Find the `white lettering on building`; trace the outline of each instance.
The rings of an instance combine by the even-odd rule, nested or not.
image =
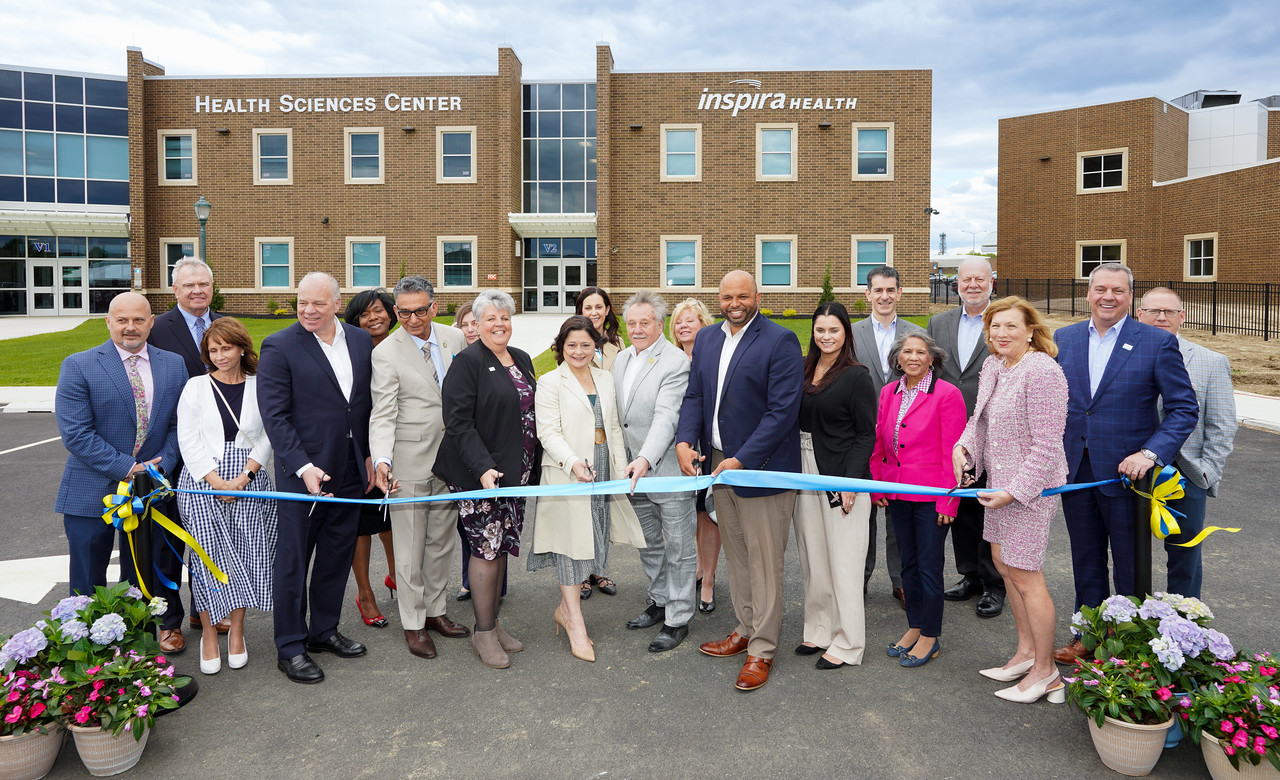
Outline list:
[[[857,98],[808,97],[788,99],[786,93],[760,92],[729,92],[723,93],[711,92],[709,88],[703,88],[697,104],[697,110],[722,110],[730,112],[730,116],[737,117],[741,111],[772,110],[853,110],[856,106]],[[740,80],[732,83],[748,83],[749,80]]]
[[[277,98],[280,113],[337,113],[370,112],[378,109],[378,99],[370,96],[324,97],[300,97],[289,94],[282,94]],[[395,93],[387,93],[382,100],[383,106],[389,111],[397,112],[422,111],[462,111],[462,100],[460,96],[401,96]],[[270,113],[272,109],[272,100],[268,98],[244,98],[214,97],[210,95],[196,95],[195,100],[195,113]]]

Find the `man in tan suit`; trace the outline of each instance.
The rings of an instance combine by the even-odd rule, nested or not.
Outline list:
[[[448,486],[431,471],[444,430],[440,390],[454,355],[467,345],[460,330],[432,321],[437,310],[432,283],[419,275],[402,278],[394,289],[396,313],[401,326],[374,349],[371,382],[373,409],[369,425],[371,454],[376,465],[377,484],[385,493],[411,497],[445,494]],[[454,550],[456,508],[452,501],[393,505],[391,512],[399,612],[410,653],[423,658],[434,658],[437,651],[427,629],[448,637],[468,637],[470,630],[450,620],[445,613],[447,583]]]

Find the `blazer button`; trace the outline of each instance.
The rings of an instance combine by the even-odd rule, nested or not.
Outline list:
[[[624,423],[623,426],[624,428],[628,428],[629,426],[628,424]]]
[[[1091,416],[1091,411],[1086,411],[1086,416]]]

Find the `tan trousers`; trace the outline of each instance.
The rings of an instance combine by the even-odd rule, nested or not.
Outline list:
[[[445,615],[446,594],[456,539],[457,505],[451,501],[391,505],[391,514],[398,606],[404,630],[415,630],[423,628],[428,617]],[[449,492],[444,480],[434,477],[426,480],[401,480],[401,488],[395,497],[410,497],[445,494]]]
[[[713,488],[717,519],[725,552],[731,599],[739,624],[735,631],[749,640],[747,654],[771,660],[776,652],[783,611],[783,575],[785,551],[797,492],[792,490],[761,497],[741,497],[732,488],[717,485]],[[724,459],[723,452],[712,451],[712,470]]]

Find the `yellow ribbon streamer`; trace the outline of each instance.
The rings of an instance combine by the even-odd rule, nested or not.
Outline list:
[[[145,580],[138,566],[133,534],[139,522],[149,511],[153,520],[183,542],[197,554],[208,570],[219,582],[226,584],[230,579],[212,560],[199,543],[185,530],[150,505],[151,497],[159,493],[172,492],[167,482],[160,477],[161,488],[144,500],[134,494],[134,484],[130,481],[118,482],[116,492],[103,498],[103,502],[107,509],[102,515],[103,521],[124,531],[129,544],[138,586],[146,599],[152,598],[145,585]],[[153,473],[152,477],[159,477],[158,473]]]
[[[1129,481],[1128,486],[1138,495],[1151,501],[1150,525],[1153,535],[1157,538],[1163,540],[1172,535],[1179,535],[1181,530],[1172,510],[1168,509],[1167,502],[1185,497],[1184,482],[1185,478],[1172,466],[1165,466],[1156,477],[1152,493],[1145,492]],[[1222,530],[1234,533],[1242,529],[1213,526],[1207,526],[1189,542],[1172,544],[1176,546],[1190,548],[1198,545],[1212,533]]]

